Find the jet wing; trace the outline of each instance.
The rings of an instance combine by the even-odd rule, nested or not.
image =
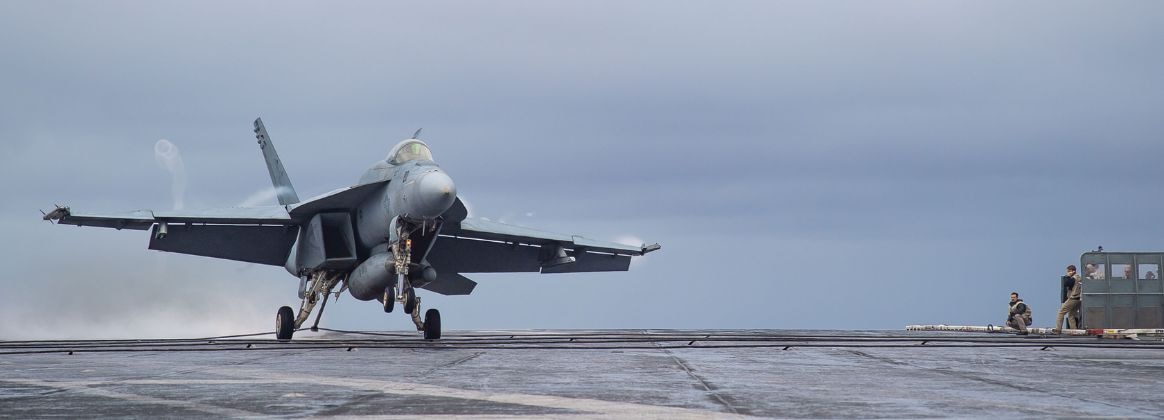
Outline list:
[[[284,265],[297,236],[298,226],[306,222],[317,212],[328,210],[350,210],[388,181],[383,181],[339,189],[287,207],[277,206],[238,207],[191,210],[158,211],[140,210],[116,213],[95,213],[75,212],[69,207],[58,207],[43,217],[59,224],[140,230],[152,230],[149,249],[278,266]]]
[[[59,224],[141,230],[152,229],[149,249],[280,266],[284,264],[298,233],[298,227],[294,225],[288,212],[281,206],[265,206],[261,207],[163,211],[140,210],[117,213],[94,213],[74,212],[68,207],[59,207],[44,216],[45,220],[52,220]]]
[[[569,235],[542,231],[535,229],[479,219],[468,218],[458,223],[450,223],[442,229],[440,239],[436,241],[426,258],[439,272],[473,273],[522,272],[561,273],[576,272],[625,271],[629,269],[631,256],[640,256],[658,249],[658,245],[630,245],[595,240],[576,235]]]
[[[247,225],[289,225],[293,223],[286,210],[281,206],[262,206],[260,207],[242,207],[189,210],[160,211],[142,210],[114,213],[94,213],[74,212],[70,207],[59,207],[44,216],[44,220],[52,220],[59,224],[101,227],[120,229],[146,230],[156,223],[185,224],[224,224]]]

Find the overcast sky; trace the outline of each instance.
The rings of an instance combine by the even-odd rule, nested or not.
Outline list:
[[[1110,250],[1163,250],[1164,68],[1164,3],[1156,2],[452,2],[0,2],[0,255],[4,269],[0,299],[0,338],[190,336],[269,331],[277,307],[296,304],[297,280],[282,269],[147,250],[147,232],[53,226],[38,219],[54,202],[93,212],[172,208],[172,180],[154,159],[154,144],[163,137],[179,147],[186,172],[185,207],[233,206],[261,196],[271,186],[249,124],[261,115],[302,198],[354,183],[363,171],[418,128],[476,216],[599,239],[660,242],[664,249],[638,261],[629,273],[474,275],[479,285],[471,297],[448,297],[422,292],[425,306],[440,308],[446,330],[518,328],[793,328],[900,329],[911,323],[1001,324],[1008,292],[1019,291],[1034,308],[1036,324],[1049,326],[1057,309],[1060,271],[1099,244]],[[407,317],[346,296],[328,307],[322,326],[346,329],[411,329]]]

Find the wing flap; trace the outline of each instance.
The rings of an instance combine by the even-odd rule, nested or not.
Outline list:
[[[280,266],[284,265],[297,236],[298,228],[293,226],[219,225],[189,225],[179,224],[167,226],[167,234],[158,235],[158,226],[153,227],[149,249],[269,265]]]

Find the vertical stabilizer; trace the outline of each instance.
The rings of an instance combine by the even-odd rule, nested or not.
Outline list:
[[[254,131],[259,145],[263,154],[278,200],[281,205],[286,205],[298,203],[299,199],[284,168],[272,142],[260,118],[255,120],[254,125]]]

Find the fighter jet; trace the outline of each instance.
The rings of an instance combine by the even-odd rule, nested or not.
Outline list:
[[[261,119],[254,120],[254,131],[280,205],[167,211],[140,210],[110,214],[76,212],[66,206],[57,206],[43,218],[61,224],[151,231],[149,249],[284,267],[290,274],[299,278],[298,295],[301,301],[297,314],[289,305],[279,308],[276,315],[276,338],[289,341],[320,303],[312,329],[316,331],[328,298],[334,293],[337,300],[344,291],[360,301],[378,301],[385,312],[392,312],[399,302],[426,340],[441,338],[440,311],[429,308],[421,318],[418,288],[445,295],[469,295],[477,284],[462,274],[516,272],[567,273],[629,270],[631,258],[660,249],[660,245],[631,245],[593,240],[577,235],[559,234],[469,217],[452,179],[435,161],[427,144],[419,139],[419,132],[397,144],[388,155],[365,172],[355,185],[300,201]]]

